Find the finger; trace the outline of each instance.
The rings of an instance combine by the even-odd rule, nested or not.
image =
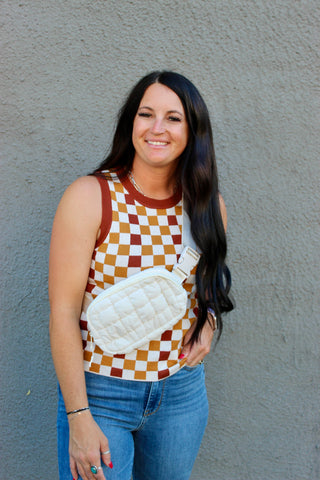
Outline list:
[[[86,471],[82,466],[83,465],[79,464],[78,467],[79,474],[81,478],[81,479],[85,480],[89,480],[91,479],[87,476]]]
[[[178,358],[180,359],[178,360],[186,360],[190,353],[190,348],[187,344],[187,346],[183,347],[183,349],[182,349],[180,354]]]
[[[107,442],[102,445],[107,447],[103,449],[103,451],[104,452],[99,451],[98,456],[97,454],[88,456],[90,463],[89,469],[90,471],[91,476],[89,476],[90,480],[92,479],[95,480],[105,480],[105,478],[101,464],[101,458],[102,456],[102,460],[107,457],[110,456],[110,451],[109,451]],[[107,455],[102,455],[103,452]],[[109,462],[110,464],[110,459]]]
[[[186,365],[190,367],[194,367],[200,364],[201,362],[202,364],[202,360],[197,358],[198,359],[194,359],[196,360],[186,362]]]
[[[187,358],[186,363],[186,365],[191,367],[195,366],[200,363],[201,359],[202,360],[201,356],[197,355],[191,355]]]
[[[185,356],[187,365],[192,367],[197,365],[197,364],[201,362],[206,355],[206,349],[201,345],[197,344],[193,344],[193,346],[188,345],[185,347],[186,349],[186,354]],[[183,354],[185,353],[184,348],[182,353]]]
[[[90,466],[90,477],[87,477],[91,480],[105,480],[105,476],[104,476],[102,467],[99,463],[99,465],[96,463]]]
[[[107,451],[101,452],[101,456],[103,461],[108,467],[112,469],[113,467],[113,465],[111,459],[111,454],[110,450],[105,450]]]
[[[75,460],[71,457],[70,460],[70,467],[71,473],[73,477],[74,480],[77,480],[78,478],[78,473]]]
[[[188,333],[189,335],[190,329],[185,336],[183,346],[180,354],[179,357],[180,360],[184,359],[188,357],[192,351],[192,347],[193,347],[192,343],[190,342],[190,338],[188,338]]]
[[[190,366],[195,366],[203,361],[206,356],[209,352],[208,348],[199,348],[201,349],[196,349],[192,350],[187,358],[187,364]]]

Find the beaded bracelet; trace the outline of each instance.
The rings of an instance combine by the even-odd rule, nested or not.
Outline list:
[[[76,409],[72,411],[67,412],[67,416],[70,415],[71,415],[82,412],[82,411],[89,410],[89,406],[86,407],[78,409]]]
[[[211,314],[214,318],[215,319],[216,319],[216,315],[214,310],[212,308],[208,307],[207,310],[207,312]]]

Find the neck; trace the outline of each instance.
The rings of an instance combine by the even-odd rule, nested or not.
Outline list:
[[[157,199],[165,199],[171,197],[177,191],[177,183],[171,171],[165,171],[161,168],[144,168],[142,169],[133,164],[131,175],[129,175],[131,181],[137,190],[144,195],[150,198]]]

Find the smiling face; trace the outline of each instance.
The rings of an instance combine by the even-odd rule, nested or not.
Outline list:
[[[186,147],[188,140],[188,126],[183,106],[178,96],[169,88],[156,82],[147,88],[141,101],[133,123],[132,140],[135,150],[134,162],[145,163],[150,166],[161,167],[175,165],[178,159]]]

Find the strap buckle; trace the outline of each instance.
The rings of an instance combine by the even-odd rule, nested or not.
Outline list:
[[[176,274],[181,280],[181,283],[188,278],[192,270],[197,264],[200,258],[200,254],[190,247],[188,245],[182,252],[177,263],[173,266],[172,273]]]

